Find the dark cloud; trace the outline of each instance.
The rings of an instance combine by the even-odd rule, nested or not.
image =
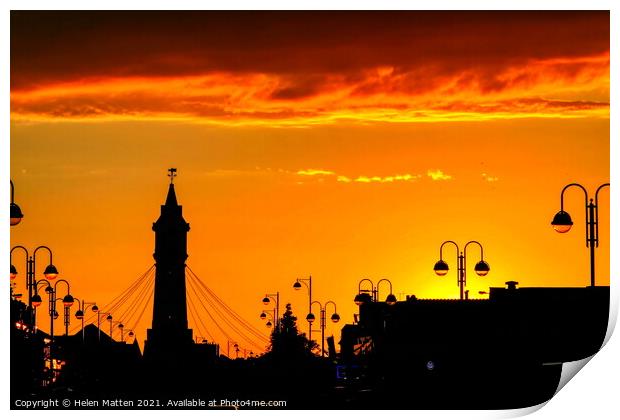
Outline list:
[[[101,11],[97,12],[55,11],[44,12],[14,11],[11,15],[11,81],[13,90],[34,87],[52,82],[112,76],[162,76],[193,75],[217,71],[237,73],[268,73],[280,75],[309,74],[318,75],[310,80],[298,80],[273,92],[273,99],[292,99],[311,95],[321,88],[324,76],[337,74],[344,78],[357,78],[365,69],[388,65],[409,74],[420,66],[435,68],[435,77],[461,74],[471,71],[491,75],[528,60],[597,55],[609,51],[609,13],[576,11],[498,12],[165,12],[146,11],[126,12]],[[481,86],[489,90],[501,89],[506,82],[488,77]],[[381,87],[369,85],[364,89],[372,90]],[[410,81],[421,86],[425,80]]]

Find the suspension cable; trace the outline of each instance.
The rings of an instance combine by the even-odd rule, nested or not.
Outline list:
[[[99,315],[100,312],[111,312],[124,303],[135,291],[145,279],[145,278],[151,274],[155,267],[155,265],[151,265],[147,271],[145,272],[135,281],[126,289],[117,296],[110,302],[104,306],[100,307],[99,311],[87,317],[85,321],[85,325],[92,323]],[[72,333],[78,331],[82,326],[77,326],[74,328],[72,328]]]
[[[197,289],[202,295],[207,302],[211,304],[211,308],[216,312],[221,319],[225,323],[237,334],[245,341],[249,343],[258,349],[262,348],[255,341],[250,338],[229,321],[226,316],[222,314],[222,313],[213,303],[208,295],[199,289]]]
[[[197,281],[198,285],[202,287],[221,307],[234,319],[249,332],[262,341],[268,342],[264,335],[257,330],[257,329],[253,327],[245,320],[233,310],[209,288],[196,275],[188,266],[190,277],[192,277]]]

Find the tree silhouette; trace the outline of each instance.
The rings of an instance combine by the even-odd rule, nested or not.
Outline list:
[[[296,360],[313,357],[312,351],[319,346],[316,342],[307,338],[305,334],[299,332],[296,323],[297,319],[293,314],[291,304],[287,303],[285,311],[276,327],[271,335],[270,355],[273,359],[282,360]]]

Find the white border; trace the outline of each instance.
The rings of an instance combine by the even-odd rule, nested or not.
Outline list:
[[[9,178],[10,98],[9,70],[10,66],[10,10],[61,9],[69,10],[142,9],[167,9],[189,10],[276,9],[299,10],[311,9],[422,10],[483,10],[487,9],[496,10],[611,10],[611,75],[619,74],[617,65],[619,32],[617,27],[616,2],[591,0],[587,2],[570,0],[558,1],[452,1],[415,2],[403,0],[368,1],[300,0],[294,2],[229,0],[224,3],[213,3],[202,1],[176,0],[173,5],[170,1],[154,0],[148,2],[124,1],[117,0],[80,2],[67,0],[47,1],[8,1],[3,3],[3,9],[0,42],[2,62],[0,63],[2,106],[0,145],[0,171],[5,179]],[[543,408],[531,415],[531,419],[581,419],[589,417],[595,419],[620,419],[620,364],[618,360],[620,353],[620,341],[616,334],[598,354]],[[399,418],[470,418],[474,419],[511,417],[527,414],[532,409],[502,411],[393,411],[385,414]],[[10,415],[16,417],[50,416],[54,418],[92,417],[97,418],[122,415],[142,415],[146,413],[78,411],[32,412],[11,410]],[[0,352],[5,367],[0,384],[3,397],[0,402],[3,411],[8,411],[9,395],[7,367],[9,359],[7,328],[0,328]],[[312,418],[328,414],[321,412],[225,412],[217,412],[218,417],[245,415],[263,419],[284,418],[293,415],[298,418]],[[619,180],[617,164],[618,160],[618,108],[611,107],[611,181],[615,186]],[[354,416],[358,418],[373,418],[383,413],[375,411],[359,412],[335,412],[335,416]],[[612,283],[612,323],[617,317],[619,295],[614,279]],[[620,255],[616,251],[616,241],[618,237],[618,225],[612,219],[611,234],[611,255]],[[8,226],[7,222],[1,229],[0,243],[5,251],[9,249]],[[613,187],[611,193],[611,214],[618,214],[619,199]],[[611,103],[616,104],[618,100],[618,89],[613,78],[611,88]],[[202,418],[215,412],[188,412],[183,417]],[[618,259],[611,258],[611,273],[618,273],[620,266]],[[0,220],[8,220],[7,206],[0,206]],[[2,252],[0,267],[8,267],[8,252]],[[4,198],[9,196],[8,184],[0,183]],[[170,416],[171,411],[160,411],[156,417]],[[8,296],[8,282],[2,282],[4,295]],[[2,313],[7,314],[6,302],[1,300]]]

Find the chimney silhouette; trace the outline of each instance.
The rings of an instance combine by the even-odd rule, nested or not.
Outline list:
[[[153,311],[152,328],[147,330],[147,336],[144,353],[146,358],[165,359],[182,356],[193,342],[192,337],[192,330],[188,329],[186,298],[185,267],[185,262],[187,258],[187,233],[190,229],[189,225],[182,216],[182,207],[178,204],[173,181],[176,174],[176,169],[172,167],[169,171],[170,182],[165,204],[161,206],[161,212],[160,216],[151,229],[155,232],[155,251],[153,255],[156,267]]]

